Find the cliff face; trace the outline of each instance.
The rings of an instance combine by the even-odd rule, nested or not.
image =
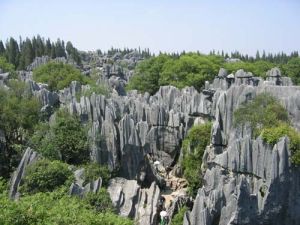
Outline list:
[[[274,147],[265,144],[259,136],[256,140],[251,139],[251,130],[246,128],[242,130],[234,128],[232,124],[234,111],[239,105],[258,94],[264,92],[270,93],[279,99],[288,111],[293,126],[299,129],[300,88],[293,86],[282,86],[287,79],[279,77],[269,77],[267,82],[259,81],[256,85],[252,83],[253,78],[239,78],[235,77],[235,81],[230,88],[222,88],[216,103],[215,121],[213,125],[211,145],[207,147],[203,158],[204,180],[204,185],[198,192],[192,212],[186,214],[184,222],[185,225],[248,224],[300,224],[299,205],[300,196],[299,192],[300,188],[299,169],[292,166],[289,160],[290,153],[288,146],[289,141],[287,137],[283,137]],[[215,83],[226,83],[225,79],[217,79]],[[247,83],[251,85],[242,84]]]

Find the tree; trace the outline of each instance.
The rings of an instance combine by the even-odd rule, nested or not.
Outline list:
[[[36,68],[33,72],[33,78],[35,81],[44,83],[48,84],[50,90],[53,91],[57,91],[69,86],[72,81],[77,81],[81,83],[82,84],[86,84],[87,82],[87,78],[82,75],[80,71],[71,65],[67,64],[51,62]]]
[[[36,130],[31,140],[32,146],[44,156],[51,159],[59,159],[66,163],[73,164],[81,164],[87,162],[89,159],[89,151],[87,141],[87,133],[81,124],[78,118],[69,114],[69,113],[63,110],[61,110],[56,113],[55,123],[49,127],[50,126],[44,125],[40,125]]]
[[[0,39],[0,56],[3,56],[5,53],[5,48],[3,43]]]
[[[21,192],[30,194],[34,194],[40,192],[50,192],[64,185],[69,187],[71,183],[75,179],[72,171],[68,167],[68,165],[62,162],[58,161],[51,161],[44,159],[36,162],[32,164],[27,168],[25,177],[23,179],[21,188]]]
[[[201,167],[203,155],[206,147],[210,142],[211,123],[207,123],[195,126],[190,129],[187,136],[184,140],[182,145],[183,149],[183,158],[181,163],[183,170],[183,174],[188,182],[188,190],[189,194],[195,197],[199,188],[200,188],[202,184],[201,175]]]
[[[19,55],[20,55],[18,43],[12,38],[10,38],[8,42],[6,44],[6,55],[9,63],[13,64],[16,68],[18,67],[19,59]]]
[[[51,56],[51,52],[52,48],[50,39],[49,38],[46,40],[45,53],[45,54],[49,56],[50,58]]]
[[[33,132],[34,125],[38,123],[39,119],[40,104],[36,98],[30,94],[29,87],[25,83],[13,80],[8,83],[9,89],[0,89],[0,130],[4,131],[5,141],[5,147],[1,153],[0,158],[1,156],[4,161],[3,167],[0,171],[0,176],[7,177],[13,168],[17,165],[22,153],[21,151],[26,142],[28,138]]]

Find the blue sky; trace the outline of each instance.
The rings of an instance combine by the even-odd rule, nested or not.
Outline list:
[[[92,50],[99,49],[106,50],[112,46],[117,47],[148,47],[152,52],[165,51],[169,52],[180,51],[197,51],[208,53],[211,49],[230,51],[238,50],[244,53],[255,54],[256,50],[265,50],[269,52],[276,52],[283,51],[288,53],[293,50],[300,50],[300,0],[294,0],[172,0],[79,0],[0,0],[0,39],[5,40],[11,36],[15,38],[35,35],[39,34],[43,37],[49,37],[54,40],[58,38],[69,40],[80,50]]]

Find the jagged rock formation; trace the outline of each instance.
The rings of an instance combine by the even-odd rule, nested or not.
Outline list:
[[[244,84],[251,76],[239,71],[235,75],[235,82],[227,85],[227,89],[222,86],[217,90],[219,96],[216,103],[216,109],[215,120],[212,131],[212,145],[207,148],[203,157],[204,185],[198,192],[192,212],[185,215],[184,225],[249,224],[300,224],[299,205],[300,196],[299,169],[292,166],[289,160],[288,138],[283,137],[273,148],[262,141],[260,137],[256,139],[251,139],[251,130],[246,128],[242,130],[232,126],[234,110],[242,103],[252,98],[259,93],[268,92],[278,98],[288,111],[294,126],[299,130],[300,101],[299,103],[300,88],[295,86],[280,86],[291,82],[280,82],[288,78],[282,79],[277,69],[269,71],[269,76],[277,80],[260,81],[256,83]],[[215,80],[214,84],[221,83]],[[242,80],[238,82],[237,78]]]
[[[19,195],[18,190],[20,183],[25,174],[26,168],[31,164],[36,161],[39,158],[38,153],[29,148],[27,148],[19,164],[17,169],[13,174],[10,182],[10,186],[9,197],[12,199],[17,199]]]
[[[153,224],[157,224],[157,207],[160,194],[160,190],[158,186],[153,182],[149,189],[143,189],[138,185],[136,180],[127,180],[123,178],[115,178],[110,180],[108,191],[114,205],[117,209],[118,213],[122,216],[133,218],[135,220],[135,224],[140,225]]]
[[[89,97],[83,96],[78,99],[78,93],[90,87],[72,81],[71,86],[56,93],[49,92],[45,86],[27,80],[33,92],[41,101],[44,106],[44,111],[51,113],[51,107],[58,104],[67,109],[70,113],[78,115],[83,123],[90,126],[89,130],[91,159],[101,164],[107,164],[111,170],[118,170],[120,178],[116,178],[111,180],[108,190],[114,204],[118,209],[119,214],[133,218],[140,224],[145,224],[155,225],[157,217],[157,202],[161,194],[158,186],[162,188],[166,185],[165,179],[157,172],[153,165],[153,161],[159,161],[164,168],[173,167],[177,162],[180,155],[182,141],[191,126],[199,121],[209,118],[214,120],[212,131],[211,145],[207,147],[204,155],[202,168],[204,185],[198,192],[192,211],[187,213],[184,221],[184,225],[271,224],[299,224],[300,197],[299,192],[300,185],[299,170],[291,165],[289,158],[288,138],[284,137],[273,147],[265,144],[260,137],[252,140],[250,128],[233,128],[233,112],[243,103],[260,93],[268,92],[279,99],[288,112],[294,127],[300,130],[300,87],[292,86],[290,78],[282,77],[279,70],[275,68],[268,72],[266,81],[242,70],[238,71],[234,74],[228,74],[223,68],[211,84],[207,82],[203,91],[199,94],[193,87],[188,87],[181,90],[170,86],[161,87],[155,95],[151,96],[147,93],[143,94],[132,91],[123,96],[119,93],[113,93],[109,97],[93,94]],[[86,191],[78,179],[71,189],[71,193],[82,195]],[[170,208],[170,216],[174,215],[181,200],[176,201]],[[109,73],[105,76],[115,79],[116,74]],[[119,61],[121,56],[116,55],[112,60]],[[108,61],[102,61],[102,67]],[[183,197],[183,203],[188,199]]]
[[[135,179],[141,175],[147,164],[146,156],[149,155],[154,159],[162,162],[163,166],[168,167],[174,164],[180,153],[180,149],[181,143],[187,131],[193,124],[196,117],[209,117],[212,113],[212,97],[211,93],[199,93],[193,88],[186,88],[181,91],[173,87],[169,86],[161,87],[157,94],[150,96],[147,94],[141,95],[134,91],[125,96],[118,96],[114,95],[110,98],[94,94],[90,97],[81,97],[78,102],[75,95],[82,87],[75,82],[73,82],[70,87],[60,93],[60,100],[70,112],[79,115],[82,121],[91,121],[92,125],[90,131],[91,140],[93,140],[91,149],[93,160],[109,165],[110,169],[115,169],[120,168],[121,175],[128,179]]]
[[[76,182],[72,183],[69,190],[69,194],[71,195],[75,195],[80,197],[84,197],[87,193],[91,192],[94,193],[98,193],[102,185],[102,181],[101,177],[96,180],[86,184],[83,188],[82,183],[78,182]],[[75,172],[76,174],[76,171]]]

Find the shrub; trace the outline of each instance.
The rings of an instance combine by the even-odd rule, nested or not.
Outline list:
[[[87,79],[87,78],[83,76],[79,70],[68,64],[50,62],[37,68],[33,71],[33,79],[38,82],[40,82],[48,84],[50,90],[53,91],[57,91],[69,86],[72,81],[77,81],[81,83],[82,84],[86,84],[88,80]]]
[[[240,106],[234,113],[234,126],[242,126],[248,124],[251,126],[253,134],[256,138],[260,133],[262,128],[277,126],[281,122],[287,122],[289,121],[287,112],[284,107],[280,104],[276,98],[271,95],[267,93],[263,93],[258,95],[253,99]]]
[[[201,178],[201,169],[202,159],[206,146],[210,143],[211,123],[207,123],[195,126],[191,128],[187,136],[183,142],[183,158],[181,163],[183,168],[183,174],[188,182],[189,186],[188,190],[190,195],[194,197],[197,193],[197,190],[201,187],[202,183]]]
[[[93,210],[90,205],[78,198],[65,195],[57,194],[56,192],[48,193],[36,193],[38,194],[23,197],[17,202],[11,201],[4,195],[0,195],[0,223],[3,224],[26,225],[49,224],[73,225],[84,224],[118,225],[133,225],[133,221],[126,218],[120,217],[112,213],[100,213]]]
[[[272,145],[276,144],[278,142],[281,137],[288,136],[290,141],[289,146],[289,148],[292,154],[291,161],[296,165],[300,165],[300,134],[293,128],[288,124],[287,123],[283,123],[276,127],[266,128],[265,127],[262,131],[261,135],[264,141]]]
[[[27,141],[29,137],[33,132],[34,126],[38,123],[39,119],[39,114],[41,105],[37,99],[30,93],[29,88],[25,83],[15,80],[10,80],[7,85],[8,85],[9,89],[0,88],[0,128],[4,133],[6,141],[5,147],[0,155],[0,176],[9,177],[9,173],[17,166],[22,155],[22,150]]]
[[[93,83],[93,81],[89,81],[90,88],[80,92],[76,93],[76,97],[77,101],[79,101],[81,96],[90,97],[94,92],[97,95],[103,95],[107,97],[109,96],[110,91],[108,85],[107,85],[103,83],[97,84]]]
[[[173,218],[171,222],[171,225],[182,225],[183,223],[184,216],[185,212],[189,209],[188,208],[184,206],[184,207],[181,208],[178,212]]]
[[[261,135],[262,139],[267,143],[273,145],[277,143],[282,136],[288,136],[290,140],[289,148],[292,154],[291,160],[294,165],[300,165],[300,134],[289,124],[288,114],[286,110],[274,97],[269,94],[265,93],[266,94],[261,94],[251,101],[243,105],[234,112],[234,124],[237,126],[246,124],[250,125],[253,131],[255,137]]]
[[[50,192],[63,185],[70,185],[70,184],[74,178],[72,171],[69,170],[68,165],[59,161],[51,161],[44,159],[36,162],[29,166],[25,176],[22,183],[21,190],[26,193],[33,194],[39,192],[46,192],[50,191]]]
[[[89,159],[89,151],[87,143],[87,136],[86,132],[84,128],[77,117],[70,115],[67,111],[61,110],[57,112],[54,124],[50,126],[46,123],[39,125],[34,135],[31,139],[31,145],[35,148],[40,152],[46,157],[52,159],[60,159],[66,163],[78,165],[87,162]]]
[[[94,193],[90,192],[84,197],[84,201],[90,205],[98,212],[103,212],[101,213],[108,212],[114,212],[115,210],[110,197],[109,194],[106,189],[102,188],[101,188],[98,193]]]
[[[107,166],[102,166],[96,163],[90,163],[84,166],[85,169],[84,174],[85,179],[85,183],[88,183],[97,179],[100,177],[102,178],[102,182],[104,186],[108,185],[109,179],[111,178],[111,174]]]

